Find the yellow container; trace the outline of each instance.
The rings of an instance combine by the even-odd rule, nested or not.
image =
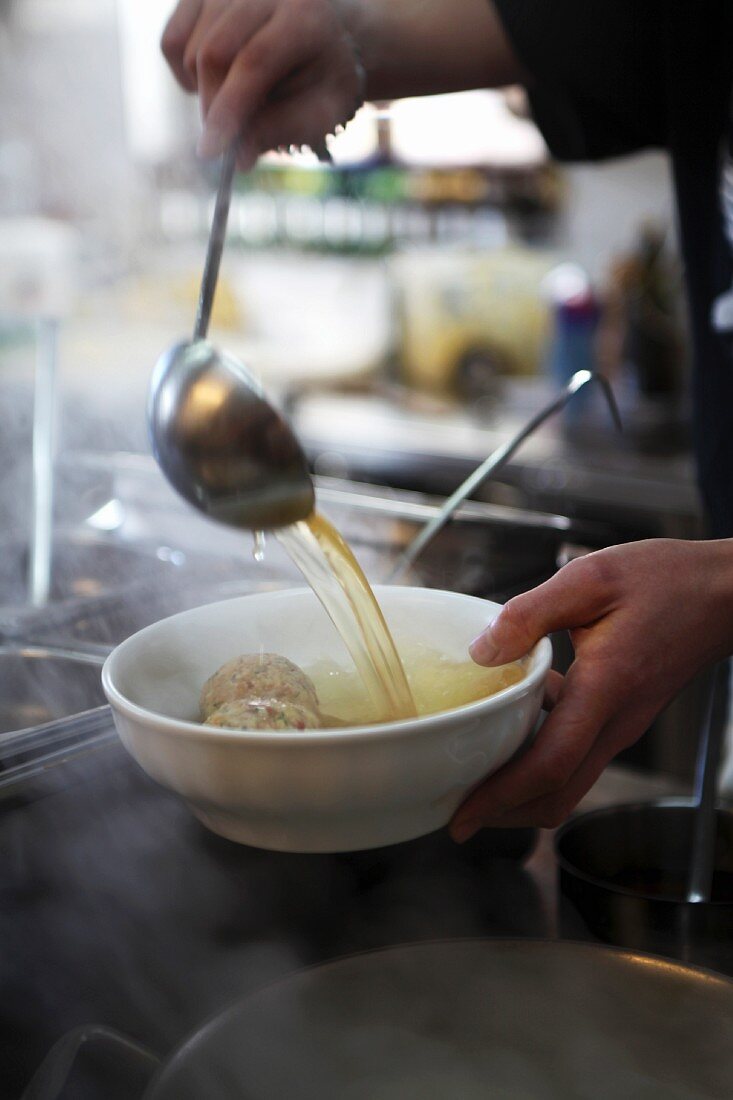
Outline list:
[[[550,309],[541,289],[544,278],[558,259],[517,245],[483,253],[475,251],[420,250],[393,258],[393,271],[397,300],[397,340],[403,381],[418,388],[440,393],[454,393],[465,396],[490,389],[501,376],[529,376],[538,373],[550,333]]]

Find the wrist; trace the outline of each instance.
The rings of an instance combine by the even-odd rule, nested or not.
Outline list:
[[[385,10],[382,0],[333,0],[334,7],[342,23],[352,47],[357,65],[360,71],[364,99],[375,100],[393,98],[393,92],[384,82],[383,60],[386,55],[399,56],[400,52],[399,43],[389,43],[392,31],[389,9]]]
[[[733,655],[733,539],[711,541],[704,544],[706,548],[706,585],[711,613],[710,624],[719,657]]]
[[[500,18],[491,0],[331,0],[363,66],[365,98],[372,100],[384,100],[478,88],[495,87],[524,80],[525,75],[507,38]]]

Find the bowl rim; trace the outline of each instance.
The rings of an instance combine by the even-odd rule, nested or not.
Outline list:
[[[161,733],[234,745],[245,743],[276,745],[286,747],[309,744],[326,744],[337,745],[344,741],[357,740],[363,742],[382,739],[397,733],[407,736],[420,736],[448,720],[479,715],[527,694],[537,686],[538,681],[544,681],[552,662],[552,645],[547,637],[541,638],[525,657],[536,657],[536,665],[519,681],[487,697],[444,711],[390,722],[330,729],[284,730],[231,730],[206,726],[202,723],[173,718],[141,706],[127,698],[114,683],[114,668],[122,651],[137,644],[140,638],[163,623],[201,610],[257,598],[280,599],[297,595],[315,595],[308,586],[247,594],[185,610],[157,621],[131,635],[117,646],[106,659],[101,672],[103,690],[113,710],[136,722],[153,727]],[[463,601],[467,600],[501,608],[496,602],[467,594],[417,586],[375,585],[376,592],[388,589],[403,593],[438,594]]]

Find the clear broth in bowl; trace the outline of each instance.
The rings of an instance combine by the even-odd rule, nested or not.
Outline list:
[[[451,710],[487,697],[520,681],[525,673],[523,665],[518,662],[495,668],[481,667],[471,660],[457,661],[421,642],[406,642],[400,646],[400,656],[417,714],[426,715]],[[322,714],[327,717],[329,725],[338,726],[368,725],[383,721],[357,671],[328,660],[319,660],[305,669],[316,689]]]

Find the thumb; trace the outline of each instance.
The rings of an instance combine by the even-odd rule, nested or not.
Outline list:
[[[522,658],[542,637],[556,630],[572,629],[590,624],[609,611],[613,605],[613,594],[607,570],[594,561],[595,555],[588,555],[565,566],[552,578],[536,588],[511,599],[487,628],[470,646],[470,656],[479,664],[488,666],[502,664]]]

